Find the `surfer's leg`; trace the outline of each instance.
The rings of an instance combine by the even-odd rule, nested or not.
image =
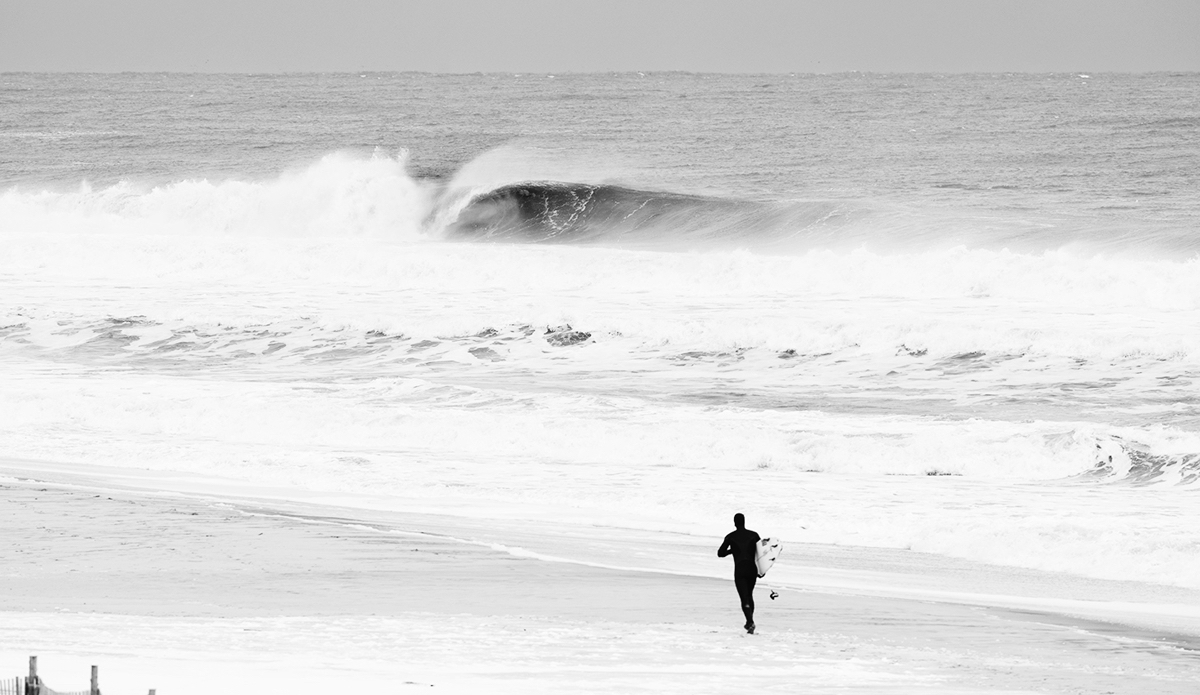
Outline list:
[[[746,630],[753,630],[754,624],[753,617],[754,609],[753,590],[755,586],[757,578],[756,574],[746,574],[744,575],[735,575],[735,585],[737,589],[743,612],[746,618]]]
[[[756,574],[751,574],[748,579],[749,585],[746,594],[744,609],[750,628],[749,628],[752,633],[755,626],[754,621],[754,616],[755,604],[753,596],[753,591],[755,587],[757,579]]]

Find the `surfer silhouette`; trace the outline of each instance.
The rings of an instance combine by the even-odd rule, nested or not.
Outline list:
[[[735,585],[746,620],[745,629],[752,635],[755,629],[753,618],[754,608],[753,592],[758,576],[756,557],[756,548],[760,538],[758,533],[745,528],[745,521],[743,513],[736,513],[734,517],[735,530],[727,535],[717,553],[718,557],[733,556]]]

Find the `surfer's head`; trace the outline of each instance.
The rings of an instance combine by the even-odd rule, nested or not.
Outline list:
[[[734,523],[736,528],[740,530],[744,528],[745,524],[745,519],[743,513],[736,513],[734,516]]]

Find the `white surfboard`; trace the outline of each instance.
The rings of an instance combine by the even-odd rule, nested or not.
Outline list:
[[[780,553],[782,548],[782,544],[778,539],[768,538],[762,538],[757,545],[756,550],[756,561],[758,577],[762,578],[773,565]]]

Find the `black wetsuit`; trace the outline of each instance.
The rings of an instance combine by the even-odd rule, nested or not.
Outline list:
[[[754,607],[753,592],[758,576],[756,560],[756,551],[760,536],[756,532],[742,528],[729,533],[718,551],[718,557],[724,557],[732,554],[735,562],[735,584],[746,620],[746,629],[751,629],[754,624],[753,619]]]

